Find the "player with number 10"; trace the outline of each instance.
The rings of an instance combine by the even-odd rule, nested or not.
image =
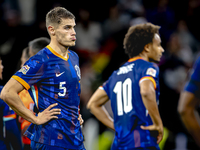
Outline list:
[[[159,113],[157,104],[159,99],[159,69],[156,63],[151,62],[151,60],[158,62],[160,59],[164,50],[161,45],[161,40],[158,32],[160,27],[150,23],[146,23],[130,27],[124,39],[124,45],[125,51],[129,56],[129,60],[117,70],[113,72],[109,79],[101,86],[97,89],[88,102],[87,106],[98,119],[107,126],[115,131],[115,136],[111,150],[135,150],[139,149],[146,150],[160,150],[158,143],[162,140],[163,134],[163,125]],[[111,100],[111,105],[114,117],[112,120],[105,108],[102,106],[109,100]]]

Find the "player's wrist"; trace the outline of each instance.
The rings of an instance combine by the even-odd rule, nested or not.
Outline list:
[[[38,116],[35,116],[32,123],[38,125],[40,125],[40,118],[39,120]]]

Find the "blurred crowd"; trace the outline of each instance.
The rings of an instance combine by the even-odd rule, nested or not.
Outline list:
[[[19,63],[23,48],[27,47],[27,43],[35,38],[42,37],[49,37],[45,25],[45,14],[52,8],[56,6],[62,6],[72,12],[76,17],[76,35],[77,39],[75,47],[70,48],[79,54],[80,60],[81,78],[81,87],[82,85],[80,111],[85,122],[83,126],[83,130],[85,138],[85,143],[87,150],[107,150],[112,142],[113,132],[97,121],[93,115],[86,109],[86,105],[91,95],[103,82],[107,80],[111,73],[129,59],[124,52],[123,45],[123,40],[128,28],[133,25],[148,22],[161,26],[160,33],[162,41],[162,45],[165,50],[164,54],[159,64],[160,72],[160,99],[159,108],[165,129],[165,133],[163,141],[161,144],[161,150],[184,150],[189,149],[194,150],[198,150],[193,140],[187,132],[181,121],[177,111],[177,105],[179,98],[180,92],[183,88],[188,78],[192,65],[199,55],[200,49],[200,34],[198,17],[200,16],[200,0],[106,0],[87,0],[81,1],[75,0],[71,1],[61,0],[50,0],[46,1],[36,0],[0,0],[0,26],[1,30],[0,53],[4,65],[3,80],[0,82],[3,86],[9,79],[20,67]],[[109,102],[106,107],[112,116]]]

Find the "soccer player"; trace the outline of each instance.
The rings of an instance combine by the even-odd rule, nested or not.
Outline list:
[[[67,150],[69,149],[84,150],[83,137],[79,120],[78,119],[79,114],[78,112],[78,108],[80,101],[80,78],[79,59],[76,53],[70,50],[69,47],[75,45],[76,38],[75,25],[75,16],[65,8],[61,7],[56,7],[49,11],[46,16],[46,26],[51,39],[50,44],[29,59],[20,70],[14,74],[4,87],[1,93],[1,98],[12,107],[14,111],[25,119],[32,123],[26,133],[31,140],[31,149],[55,150]],[[23,105],[18,95],[24,88],[30,91],[34,98],[34,101],[40,113],[36,116]]]
[[[5,102],[4,101],[0,99],[0,146],[1,150],[7,150],[7,148],[5,140],[5,125],[3,121],[3,118],[4,110],[6,106]],[[0,57],[0,80],[4,79],[3,78],[2,74],[4,66],[2,65],[2,61]],[[3,87],[4,86],[0,86],[0,93],[1,91]]]
[[[41,37],[37,38],[33,40],[28,43],[29,51],[28,50],[29,53],[30,58],[31,57],[35,55],[37,53],[42,49],[47,46],[50,42],[50,39],[46,37]]]
[[[163,134],[163,125],[159,113],[157,104],[159,95],[159,69],[156,63],[150,62],[152,60],[159,61],[164,51],[161,45],[161,40],[159,34],[160,27],[150,23],[146,23],[130,27],[124,39],[124,45],[125,51],[129,56],[129,60],[117,70],[113,72],[109,79],[101,86],[97,89],[88,102],[87,106],[96,117],[104,124],[115,131],[115,137],[111,150],[135,150],[140,149],[147,150],[158,150],[159,148],[158,143],[162,140]],[[110,98],[111,102],[111,105],[114,116],[113,121],[103,106]]]
[[[178,106],[178,111],[181,117],[181,119],[187,130],[191,135],[195,141],[198,146],[200,147],[200,117],[198,111],[199,106],[200,102],[200,91],[199,93],[200,85],[200,56],[196,61],[193,67],[192,72],[193,72],[189,80],[186,84],[183,91],[181,92],[179,101]]]

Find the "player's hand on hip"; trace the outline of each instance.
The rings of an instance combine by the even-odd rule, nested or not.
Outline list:
[[[47,122],[52,119],[58,119],[57,115],[61,114],[61,109],[56,109],[58,108],[51,109],[59,104],[55,103],[51,105],[42,112],[38,113],[36,124],[39,125],[43,124]]]
[[[157,139],[157,143],[158,145],[161,141],[163,137],[163,127],[161,126],[152,125],[148,126],[141,126],[140,125],[141,129],[145,130],[149,130],[153,132],[154,130],[156,133]]]
[[[78,119],[80,123],[81,126],[84,122],[84,119],[83,121],[82,116],[80,113]]]

